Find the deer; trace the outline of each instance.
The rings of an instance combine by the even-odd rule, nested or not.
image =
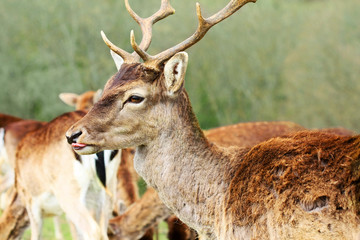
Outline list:
[[[123,149],[119,155],[121,159],[117,174],[117,184],[116,189],[111,190],[116,194],[114,201],[113,211],[115,215],[119,215],[129,206],[136,201],[139,197],[138,191],[139,192],[137,184],[138,176],[135,171],[133,167],[132,160],[131,149]],[[101,88],[96,91],[88,91],[79,95],[75,93],[60,93],[59,98],[67,105],[75,107],[75,110],[80,110],[89,111],[96,101],[97,102],[100,97],[102,93]]]
[[[148,188],[143,197],[134,203],[122,214],[110,220],[110,225],[114,232],[112,239],[136,239],[140,236],[142,236],[149,226],[155,226],[165,218],[169,226],[168,239],[194,239],[193,233],[188,227],[172,214],[168,208],[159,198],[156,191],[152,188]],[[307,129],[302,126],[293,122],[281,121],[275,122],[252,122],[240,123],[204,130],[204,134],[210,142],[222,147],[230,147],[234,146],[241,147],[250,147],[272,138],[290,134]],[[350,130],[338,127],[338,128],[321,129],[321,131],[338,135],[351,136],[355,134]],[[133,153],[129,151],[127,157],[133,158]]]
[[[25,119],[12,122],[0,129],[0,151],[1,159],[0,163],[2,171],[1,172],[2,174],[0,183],[1,201],[0,205],[2,210],[5,208],[8,202],[8,197],[11,195],[12,187],[14,183],[14,176],[15,156],[16,148],[19,142],[27,133],[35,130],[43,126],[46,123],[44,122],[33,120],[23,120]]]
[[[71,93],[61,93],[59,94],[59,98],[66,104],[70,106],[75,107],[75,110],[80,110],[89,111],[90,109],[94,104],[94,103],[98,101],[101,96],[103,90],[99,89],[96,91],[87,91],[81,94]]]
[[[71,161],[75,162],[74,170],[76,167],[79,172],[58,177],[60,180],[65,177],[79,178],[80,186],[75,185],[69,188],[68,192],[72,190],[83,199],[74,199],[85,202],[85,195],[94,191],[89,191],[87,184],[93,182],[97,183],[96,179],[93,175],[91,170],[95,171],[93,164],[95,160],[98,175],[101,179],[102,185],[107,185],[110,190],[111,194],[115,195],[116,181],[116,170],[119,164],[120,159],[115,152],[105,151],[95,156],[82,159],[79,157],[77,161],[74,154],[70,154],[66,143],[62,144],[66,148],[61,151],[61,143],[57,146],[58,141],[50,137],[48,140],[49,145],[45,144],[39,145],[25,142],[20,144],[28,151],[24,154],[29,156],[22,157],[21,161],[29,161],[29,164],[36,162],[35,158],[39,156],[45,158],[44,162],[51,163],[54,159],[49,155],[54,153],[58,147],[58,159],[63,158],[67,160],[69,170],[72,168]],[[22,235],[24,230],[29,224],[29,219],[24,206],[20,199],[18,192],[10,192],[10,204],[1,217],[1,222],[0,227],[4,239],[16,239]],[[29,120],[22,120],[5,126],[4,149],[12,170],[15,168],[15,153],[20,141],[30,132],[39,129],[47,123]],[[76,108],[87,111],[101,94],[101,91],[90,91],[81,95],[67,94],[60,94],[61,98],[66,100],[70,97],[77,103]],[[61,119],[55,125],[51,125],[50,135],[63,134],[64,128],[56,126],[62,124]],[[106,208],[106,204],[109,197],[103,195],[103,208],[101,214],[106,216],[103,221],[105,223],[110,216]],[[58,240],[63,238],[56,218],[54,218],[55,224],[55,235]],[[75,114],[69,114],[73,118],[58,117],[68,121],[75,121],[80,117]],[[34,173],[25,173],[25,177],[33,178]],[[40,163],[40,168],[45,172],[49,169]],[[93,224],[91,220],[82,220],[85,227],[84,223]],[[40,130],[36,132],[41,136],[44,129]],[[83,229],[80,235],[84,236],[84,232],[88,229]],[[79,160],[83,161],[79,164],[75,164]],[[20,170],[24,170],[24,166],[20,166]],[[72,231],[74,237],[76,237],[76,232]],[[76,193],[77,188],[82,192]],[[103,225],[103,229],[107,226],[107,223]],[[83,115],[86,112],[78,112]],[[105,166],[97,166],[106,163]],[[50,188],[55,186],[48,184]],[[45,174],[39,176],[47,177]],[[106,165],[111,165],[110,169]],[[61,192],[53,190],[59,194]],[[27,137],[28,140],[33,138]],[[74,214],[78,211],[74,210]],[[25,151],[23,150],[20,155]]]
[[[22,206],[17,193],[13,193],[15,160],[17,146],[21,139],[28,133],[41,127],[46,123],[40,121],[24,119],[6,114],[0,114],[2,125],[0,137],[1,141],[0,150],[2,157],[1,165],[3,169],[3,175],[0,187],[1,187],[0,192],[4,192],[1,199],[1,208],[6,210],[2,215],[0,227],[5,238],[6,239],[16,239],[17,237],[22,235],[23,231],[28,225],[29,221],[24,206]],[[67,104],[71,106],[75,106],[76,110],[88,110],[97,100],[101,94],[101,90],[95,91],[89,91],[79,95],[72,93],[63,93],[59,95],[59,98]],[[57,218],[54,218],[55,233],[56,239],[63,239],[60,229],[60,226]],[[8,231],[9,235],[6,234]]]
[[[93,154],[104,149],[119,149],[129,147],[135,147],[134,165],[136,170],[145,181],[157,191],[160,198],[182,221],[197,231],[202,239],[360,239],[359,216],[359,202],[358,193],[360,185],[359,165],[360,159],[360,136],[339,136],[319,131],[306,130],[282,137],[276,137],[248,148],[234,147],[226,148],[210,143],[205,136],[192,109],[190,100],[186,92],[184,85],[188,56],[185,50],[202,39],[210,28],[228,17],[246,4],[255,1],[245,0],[232,0],[221,10],[210,17],[203,18],[199,4],[197,4],[198,26],[194,34],[182,42],[153,56],[148,54],[143,46],[137,44],[132,30],[130,42],[136,54],[126,52],[112,44],[102,32],[103,39],[111,49],[125,60],[119,71],[109,79],[105,85],[102,97],[82,119],[69,128],[65,136],[79,155]]]
[[[61,115],[40,128],[25,135],[21,140],[17,149],[15,167],[15,184],[16,190],[26,208],[30,221],[32,240],[39,239],[41,233],[42,217],[58,215],[65,211],[67,218],[75,225],[81,239],[107,239],[107,229],[108,221],[112,209],[111,198],[112,193],[105,189],[113,189],[116,184],[116,172],[120,159],[115,157],[119,151],[104,151],[96,155],[84,156],[77,155],[68,145],[66,139],[62,137],[68,127],[83,116],[86,112],[76,111]]]
[[[155,226],[161,221],[165,219],[169,227],[168,239],[195,239],[192,235],[194,234],[188,227],[172,214],[170,210],[160,199],[156,191],[150,187],[140,199],[136,200],[125,212],[109,221],[114,232],[111,239],[117,239],[121,240],[132,239],[137,239],[144,234],[149,227]],[[205,135],[209,141],[219,146],[226,147],[236,146],[241,147],[249,147],[276,136],[281,136],[306,129],[302,126],[292,122],[280,121],[275,122],[248,122],[235,124],[204,130]],[[126,154],[122,151],[122,156],[132,159],[134,156],[134,151],[127,149]],[[134,162],[129,160],[126,162]]]

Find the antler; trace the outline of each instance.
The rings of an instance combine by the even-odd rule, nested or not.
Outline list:
[[[139,25],[141,29],[143,37],[139,46],[136,46],[136,48],[139,52],[146,51],[150,45],[152,38],[152,25],[153,25],[160,20],[164,19],[166,17],[175,13],[175,11],[170,4],[169,0],[162,0],[161,5],[159,10],[151,16],[147,18],[142,18],[137,15],[132,9],[129,4],[128,0],[125,0],[125,6],[127,10],[131,16]],[[108,47],[113,51],[119,55],[124,59],[124,62],[130,63],[139,62],[139,57],[143,58],[144,56],[142,53],[138,54],[134,47],[133,47],[135,51],[131,54],[119,48],[107,39],[107,38],[103,31],[101,31],[102,38]],[[132,33],[133,36],[133,30]]]
[[[196,10],[198,18],[198,26],[194,34],[182,42],[173,47],[162,52],[154,56],[147,54],[141,47],[136,44],[134,35],[132,30],[131,35],[131,44],[133,48],[141,57],[144,61],[147,66],[156,69],[158,69],[160,65],[171,57],[178,52],[182,51],[190,47],[202,39],[210,28],[216,24],[229,17],[247,3],[252,2],[256,2],[256,0],[231,0],[224,8],[215,14],[205,19],[201,13],[200,3],[196,3]]]

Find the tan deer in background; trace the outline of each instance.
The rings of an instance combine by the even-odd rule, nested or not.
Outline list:
[[[50,200],[51,198],[51,192],[57,192],[64,195],[61,190],[68,189],[74,189],[80,183],[80,187],[82,198],[91,191],[87,190],[88,186],[81,186],[81,184],[87,184],[94,178],[95,182],[100,182],[95,178],[91,176],[91,171],[96,167],[90,164],[95,164],[93,158],[85,158],[86,161],[79,163],[75,158],[74,153],[70,153],[66,143],[63,143],[63,150],[60,142],[50,136],[56,134],[63,136],[65,128],[59,132],[59,126],[49,123],[51,129],[45,133],[46,137],[40,138],[35,141],[39,144],[35,144],[26,142],[21,144],[26,150],[19,151],[18,158],[23,154],[22,161],[26,161],[30,166],[37,166],[36,161],[42,161],[50,163],[56,159],[62,159],[67,167],[68,175],[61,175],[55,179],[61,182],[65,178],[77,178],[78,182],[73,183],[74,187],[65,186],[61,189],[49,190]],[[16,239],[20,237],[27,226],[29,220],[23,206],[16,191],[9,199],[9,206],[2,215],[0,221],[1,239]],[[22,138],[31,130],[37,129],[45,124],[41,122],[37,125],[37,121],[24,120],[9,124],[5,127],[4,150],[9,159],[12,170],[15,164],[15,149]],[[107,181],[107,187],[112,188],[111,191],[115,196],[116,180],[116,170],[119,164],[120,157],[112,160],[116,156],[110,156],[111,152],[107,151],[97,156],[96,162],[105,162],[105,170],[108,177],[101,181]],[[34,185],[37,190],[41,192],[41,187],[45,185],[54,189],[54,180],[50,183],[45,180],[50,170],[43,164],[39,164],[37,169],[32,169],[24,176],[34,180],[31,185]],[[88,110],[100,95],[101,91],[96,92],[90,91],[74,97],[74,94],[62,94],[63,100],[70,95],[77,103],[76,107]],[[64,122],[57,121],[57,125],[66,124],[70,124],[78,119],[78,115],[68,115],[76,118],[65,118]],[[58,222],[55,220],[55,235],[57,239],[63,239]],[[44,178],[44,182],[35,182],[35,176]],[[85,210],[74,208],[73,215]],[[72,167],[71,160],[74,164],[74,169],[78,168],[75,174],[71,171]],[[36,136],[44,136],[41,129]],[[21,164],[20,169],[26,169],[26,164]],[[69,201],[74,201],[73,196],[69,195]],[[73,237],[76,237],[76,232],[73,230]],[[112,163],[106,163],[109,158]],[[115,165],[107,168],[106,165]],[[88,229],[82,229],[84,233]],[[27,136],[28,140],[33,138]],[[111,213],[109,209],[106,214]],[[81,221],[86,223],[87,219]],[[56,149],[60,150],[56,154]],[[48,141],[43,142],[45,138]],[[60,172],[60,169],[54,168]],[[106,226],[104,232],[106,233]],[[50,155],[56,155],[55,157]]]
[[[188,58],[186,53],[181,52],[199,41],[205,34],[209,28],[229,16],[249,1],[231,1],[226,7],[211,17],[204,19],[197,4],[199,23],[196,33],[183,42],[152,57],[136,44],[133,33],[131,37],[132,46],[145,63],[140,63],[136,56],[126,53],[105,40],[112,50],[122,56],[124,62],[119,71],[107,82],[102,97],[87,115],[68,130],[67,136],[75,151],[80,154],[89,154],[106,149],[115,149],[136,146],[134,163],[137,171],[159,194],[162,201],[184,222],[198,231],[201,237],[209,239],[360,239],[359,201],[358,194],[360,187],[360,137],[342,137],[317,131],[304,131],[289,136],[274,138],[250,148],[222,148],[210,143],[204,135],[192,110],[189,98],[184,88],[184,80]]]
[[[6,114],[0,113],[0,126],[1,128],[8,125],[8,124],[19,121],[24,120],[18,117]]]
[[[27,134],[20,142],[17,151],[15,170],[16,189],[26,207],[30,220],[32,240],[39,239],[42,225],[42,218],[46,216],[58,215],[64,211],[67,217],[75,226],[81,239],[107,239],[107,230],[108,220],[112,211],[111,197],[114,197],[114,193],[107,193],[104,188],[113,189],[116,185],[116,172],[120,162],[120,158],[115,158],[118,151],[105,151],[95,156],[79,156],[71,150],[63,136],[67,128],[82,117],[86,113],[78,111],[64,114],[36,130]]]

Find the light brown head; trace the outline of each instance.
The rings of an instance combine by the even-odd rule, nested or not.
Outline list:
[[[189,56],[183,51],[201,40],[209,29],[235,12],[248,2],[255,2],[255,0],[231,0],[227,6],[209,18],[203,18],[201,14],[200,5],[197,3],[198,27],[195,33],[187,39],[175,46],[156,55],[152,56],[145,52],[151,41],[151,37],[148,36],[151,31],[151,23],[148,30],[143,32],[143,39],[140,45],[136,44],[133,31],[131,33],[131,44],[135,52],[130,54],[112,44],[102,31],[103,39],[112,51],[122,58],[114,59],[120,69],[106,84],[102,97],[82,120],[73,125],[66,134],[68,141],[79,154],[91,154],[106,149],[119,149],[129,147],[145,145],[158,136],[160,131],[169,131],[172,122],[172,116],[180,114],[191,109],[187,95],[184,89],[184,80]],[[167,0],[162,0],[162,5],[159,11],[148,19],[153,23],[154,16],[166,16],[173,12]],[[136,17],[125,0],[127,8],[130,13],[139,24],[143,21],[136,15]],[[144,61],[140,62],[139,56]]]
[[[102,90],[100,89],[96,91],[88,91],[80,95],[73,93],[63,93],[59,94],[59,98],[65,103],[70,106],[74,106],[76,110],[82,110],[87,111],[99,100],[100,96],[101,98]]]

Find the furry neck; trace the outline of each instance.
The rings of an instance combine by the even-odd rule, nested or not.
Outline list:
[[[216,146],[208,142],[199,126],[198,122],[193,112],[186,92],[183,92],[176,103],[168,104],[168,111],[161,111],[169,113],[163,117],[170,120],[158,127],[161,129],[157,138],[149,144],[137,147],[135,158],[135,167],[137,171],[149,185],[155,188],[161,199],[180,219],[193,228],[205,234],[211,234],[213,227],[214,216],[219,214],[217,208],[221,207],[224,194],[228,187],[230,181],[229,179],[230,163],[226,152],[221,150]]]

